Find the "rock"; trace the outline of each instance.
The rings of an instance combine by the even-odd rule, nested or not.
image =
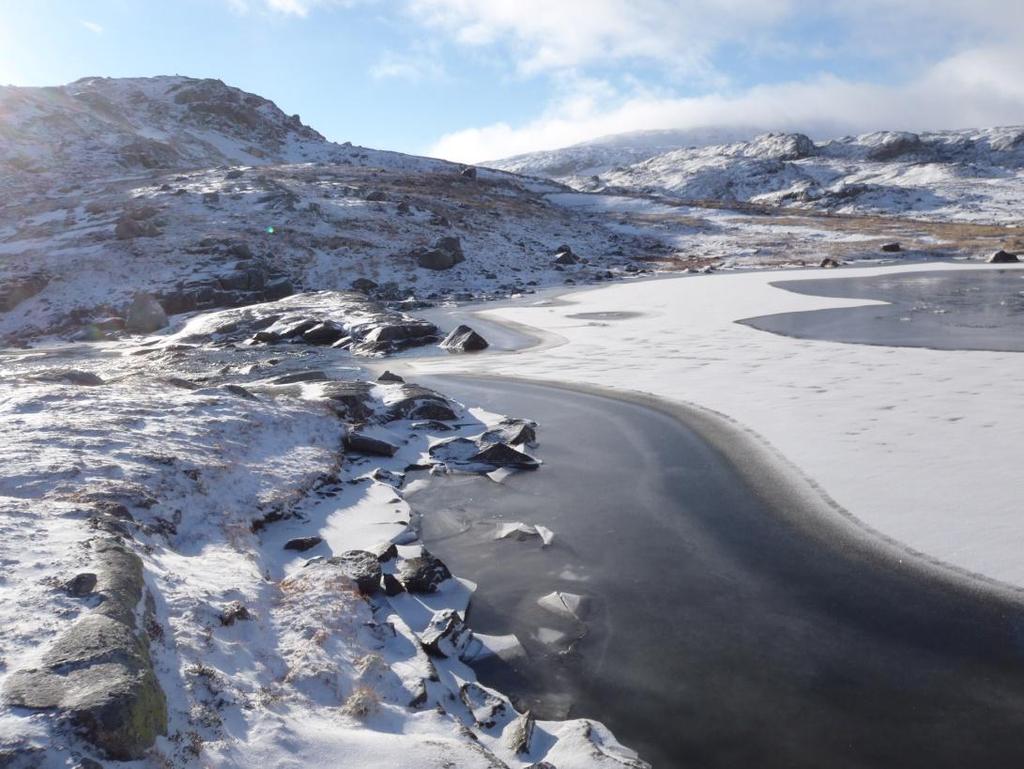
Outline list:
[[[221,389],[229,393],[246,399],[253,400],[257,399],[254,394],[244,387],[236,384],[226,384],[221,386]]]
[[[451,573],[444,563],[424,549],[421,555],[417,557],[406,559],[401,563],[398,576],[406,590],[411,593],[433,593],[437,591],[439,585],[452,577]]]
[[[460,174],[461,177],[467,179],[477,179],[477,168],[470,166],[468,166],[461,169]]]
[[[355,581],[360,592],[364,595],[369,595],[380,591],[381,587],[382,571],[378,558],[375,554],[365,551],[353,550],[328,559],[325,563],[338,568],[347,576]]]
[[[270,380],[270,384],[283,385],[302,382],[317,381],[324,381],[328,380],[327,374],[320,370],[312,370],[283,375],[274,379]]]
[[[553,263],[558,266],[567,266],[576,264],[581,260],[570,250],[566,251],[561,251],[556,254]]]
[[[495,539],[514,539],[521,542],[534,538],[539,538],[544,546],[550,545],[554,539],[554,532],[549,528],[539,525],[532,525],[520,522],[500,523],[495,534]]]
[[[489,346],[487,341],[479,334],[467,325],[460,325],[451,331],[440,344],[440,347],[451,352],[467,352],[484,350]]]
[[[137,237],[155,237],[161,234],[159,228],[152,222],[140,221],[129,215],[124,215],[116,221],[114,233],[116,238],[120,240],[126,240],[133,239]]]
[[[446,236],[437,240],[431,249],[417,254],[417,262],[420,267],[433,270],[448,270],[464,260],[464,255],[459,238],[454,236]]]
[[[986,263],[1018,263],[1020,260],[1017,255],[1001,249],[990,256],[986,259]]]
[[[835,259],[830,257],[825,257],[827,258],[822,259],[818,267],[829,269],[840,267],[840,263]]]
[[[387,200],[387,196],[386,193],[380,190],[372,190],[366,195],[365,200],[372,202],[382,202]]]
[[[32,378],[38,381],[67,383],[78,386],[99,386],[105,384],[104,380],[95,373],[91,372],[74,369],[66,369],[47,372],[38,375]]]
[[[318,545],[323,541],[320,536],[314,535],[304,537],[294,538],[286,542],[284,546],[284,550],[292,550],[300,552],[304,552]]]
[[[504,443],[511,446],[526,445],[535,445],[537,441],[536,430],[536,423],[527,420],[512,418],[504,418],[497,427],[487,431],[482,435],[479,441],[484,446],[496,443]]]
[[[438,612],[431,620],[427,627],[419,636],[422,647],[430,656],[442,658],[460,657],[472,638],[472,634],[460,615],[451,609]]]
[[[881,251],[889,253],[898,252],[902,251],[901,243],[896,242],[892,242],[881,245]]]
[[[404,592],[404,587],[400,581],[392,574],[383,574],[383,587],[386,596],[391,597],[398,595]]]
[[[309,344],[320,345],[330,345],[336,342],[345,335],[344,329],[339,325],[332,321],[325,321],[314,326],[302,334],[302,339]]]
[[[528,753],[534,729],[534,720],[530,712],[526,711],[518,716],[514,721],[507,726],[502,735],[502,741],[509,750],[518,755]]]
[[[263,301],[275,301],[290,296],[295,293],[295,289],[290,279],[284,278],[281,278],[268,282],[260,295]]]
[[[374,281],[367,278],[357,278],[350,283],[352,289],[363,293],[368,293],[379,287],[378,284]]]
[[[97,561],[102,602],[61,634],[43,654],[36,667],[14,671],[6,680],[2,696],[8,705],[36,710],[54,710],[90,742],[114,760],[140,760],[159,734],[167,733],[167,707],[150,659],[148,637],[138,625],[138,608],[145,594],[142,562],[136,555],[112,539],[93,540],[92,549]]]
[[[397,451],[397,447],[382,440],[376,439],[358,432],[352,432],[347,435],[344,440],[344,445],[347,450],[352,452],[377,456],[390,457],[394,456]]]
[[[495,443],[469,457],[469,461],[490,465],[496,467],[533,470],[539,466],[539,461],[503,443]]]
[[[281,338],[289,339],[301,336],[307,331],[320,324],[320,321],[313,319],[305,319],[283,329],[280,333]]]
[[[373,413],[369,405],[370,399],[371,384],[363,381],[332,381],[323,386],[322,391],[325,397],[330,400],[338,413],[350,420],[358,420],[365,419]]]
[[[251,615],[247,608],[239,601],[232,601],[224,606],[219,616],[220,623],[224,626],[229,626],[234,625],[236,621],[247,621],[251,620]]]
[[[403,383],[405,380],[401,377],[387,370],[384,371],[377,379],[378,382],[387,383]]]
[[[165,327],[168,323],[168,318],[162,306],[152,295],[145,292],[136,292],[126,315],[126,327],[128,331],[140,334],[148,334]]]
[[[49,282],[49,278],[41,273],[37,273],[17,278],[4,280],[4,285],[0,287],[0,312],[8,312],[23,301],[36,295],[45,289]]]
[[[182,378],[176,377],[169,377],[164,380],[167,384],[180,389],[191,390],[195,390],[201,387],[197,384]]]
[[[395,395],[385,399],[388,406],[390,420],[400,419],[450,421],[457,419],[457,415],[448,400],[443,396],[427,388],[414,384],[405,383],[399,386]]]
[[[243,173],[243,169],[236,169],[238,168],[229,170],[225,175],[225,178],[229,180],[234,180],[242,177]]]
[[[96,573],[86,572],[81,573],[64,583],[63,588],[68,594],[74,597],[83,597],[91,594],[96,586],[97,582],[97,577]]]

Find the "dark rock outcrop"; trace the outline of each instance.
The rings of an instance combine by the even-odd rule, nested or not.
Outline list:
[[[458,613],[451,610],[444,610],[433,617],[426,629],[419,635],[420,643],[428,655],[440,658],[458,657],[463,653],[472,637],[472,633]]]
[[[321,537],[316,535],[296,538],[286,541],[283,549],[304,552],[318,545],[323,541]]]
[[[818,267],[829,269],[839,268],[840,264],[835,258],[827,257],[822,259]]]
[[[1018,263],[1020,260],[1017,255],[1001,249],[986,259],[986,262],[991,264],[1010,263]]]
[[[445,236],[436,241],[433,247],[416,255],[418,265],[423,268],[437,271],[450,269],[465,259],[460,239],[454,236]]]
[[[468,458],[468,461],[490,465],[497,468],[501,467],[519,469],[536,469],[539,465],[537,460],[503,443],[495,443]]]
[[[460,325],[451,331],[440,344],[440,347],[451,352],[463,352],[480,351],[485,349],[490,345],[483,337],[470,327],[466,325]]]
[[[358,432],[351,432],[345,437],[344,442],[345,449],[351,452],[376,456],[390,457],[394,456],[397,451],[397,447],[385,441],[368,436]]]
[[[382,570],[377,556],[367,551],[357,550],[352,550],[326,560],[325,563],[337,568],[354,581],[362,594],[367,595],[379,592],[381,588]]]
[[[91,544],[96,559],[101,603],[60,635],[42,657],[38,667],[16,671],[9,676],[3,691],[4,700],[10,705],[37,710],[54,710],[88,740],[113,760],[132,760],[142,758],[157,736],[167,731],[167,710],[165,698],[157,680],[150,657],[148,636],[138,625],[137,609],[145,594],[142,561],[122,544],[108,539],[97,539]]]
[[[893,253],[902,251],[901,243],[896,242],[892,242],[881,245],[881,251],[888,253]]]

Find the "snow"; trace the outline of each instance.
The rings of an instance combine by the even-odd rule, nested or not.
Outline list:
[[[535,348],[475,357],[471,367],[457,359],[418,360],[416,368],[431,373],[468,372],[601,386],[628,392],[648,393],[670,401],[696,404],[732,418],[768,442],[850,513],[881,533],[958,568],[1024,587],[1024,563],[1019,554],[1024,535],[1017,479],[1024,426],[1018,410],[1024,391],[1018,354],[877,347],[795,339],[764,333],[734,321],[766,314],[872,304],[868,302],[800,295],[772,287],[779,273],[750,273],[638,281],[562,295],[557,300],[482,311],[491,322],[506,320],[528,327],[548,342]],[[898,268],[902,271],[965,269],[961,264],[927,264]],[[626,312],[620,319],[603,321],[572,317],[589,312]],[[786,280],[821,278],[821,271],[788,271]],[[851,275],[890,274],[894,268],[862,268]]]

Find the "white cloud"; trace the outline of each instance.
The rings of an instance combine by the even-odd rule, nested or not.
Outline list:
[[[370,67],[369,75],[376,80],[386,80],[391,79],[417,83],[426,81],[437,82],[447,80],[447,72],[440,59],[440,52],[433,46],[418,46],[406,52],[385,51],[375,64]]]
[[[733,39],[754,28],[769,25],[781,19],[793,8],[794,0],[554,0],[407,0],[410,9],[423,23],[444,30],[464,45],[481,46],[504,42],[514,47],[519,70],[526,74],[634,59],[660,62],[679,76],[705,75],[713,70],[708,57],[723,39]]]
[[[81,26],[95,34],[102,34],[104,30],[104,27],[97,23],[92,21],[86,20],[80,20]]]
[[[966,50],[942,60],[911,81],[900,85],[882,85],[846,80],[828,74],[802,81],[758,86],[734,93],[675,98],[645,94],[621,96],[612,100],[564,97],[548,106],[542,115],[515,127],[504,122],[460,130],[444,136],[429,150],[429,154],[466,162],[479,162],[531,151],[557,148],[604,135],[637,130],[721,126],[753,126],[776,130],[855,132],[883,129],[917,130],[1002,125],[1024,123],[1024,60],[1013,45]]]

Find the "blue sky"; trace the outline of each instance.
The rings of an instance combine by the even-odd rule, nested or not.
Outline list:
[[[52,86],[90,75],[131,76],[175,73],[220,79],[272,99],[334,140],[471,161],[555,147],[618,131],[730,124],[769,129],[802,129],[817,134],[889,128],[914,129],[1024,123],[1024,69],[1013,32],[1024,23],[1024,3],[1006,0],[920,0],[813,3],[802,0],[160,0],[0,0],[0,83]]]

